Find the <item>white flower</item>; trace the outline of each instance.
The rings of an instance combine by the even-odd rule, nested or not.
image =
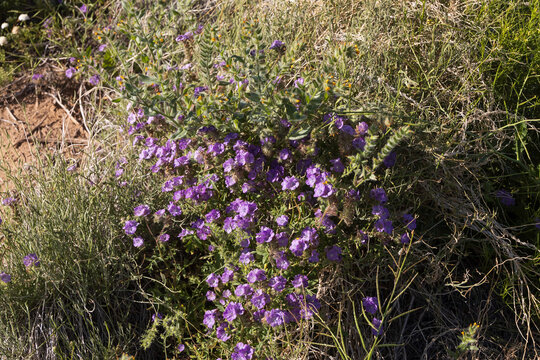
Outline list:
[[[9,25],[9,24],[5,22],[1,24],[1,28],[2,30],[7,28]]]
[[[7,38],[4,36],[0,36],[0,46],[5,46],[3,45],[7,44]]]
[[[19,14],[18,21],[20,21],[22,22],[30,20],[30,17],[26,14],[21,14],[20,16]]]

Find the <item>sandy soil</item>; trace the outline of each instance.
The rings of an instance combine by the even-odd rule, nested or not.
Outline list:
[[[78,109],[77,98],[79,84],[65,77],[63,69],[46,66],[35,70],[34,74],[40,74],[44,76],[36,80],[31,74],[21,76],[9,84],[0,89],[0,193],[13,187],[7,173],[15,174],[34,166],[39,166],[39,158],[46,154],[62,153],[66,158],[79,159],[87,143],[85,130]]]

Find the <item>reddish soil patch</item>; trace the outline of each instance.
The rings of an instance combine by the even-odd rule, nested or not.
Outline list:
[[[45,66],[38,69],[33,73],[43,74],[42,78],[33,80],[31,75],[25,75],[20,77],[0,90],[0,191],[8,190],[11,186],[7,176],[8,171],[15,175],[18,170],[25,170],[28,166],[37,165],[39,158],[46,154],[60,153],[69,158],[79,159],[87,143],[85,130],[80,119],[77,103],[77,84],[66,77],[62,69]]]

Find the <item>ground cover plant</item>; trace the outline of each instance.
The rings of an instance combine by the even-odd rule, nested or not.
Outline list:
[[[539,1],[445,3],[343,0],[336,2],[198,1],[156,2],[134,1],[64,4],[65,11],[50,18],[42,30],[50,35],[50,44],[70,81],[87,83],[97,98],[88,101],[109,119],[95,137],[120,137],[124,146],[100,144],[114,151],[114,159],[75,169],[52,163],[33,179],[34,193],[20,184],[18,196],[8,197],[1,230],[5,240],[2,296],[8,305],[0,325],[7,335],[2,346],[7,356],[38,358],[115,357],[200,359],[371,358],[535,358],[538,354],[538,250],[539,244],[538,84]],[[37,337],[34,323],[49,331]],[[101,309],[96,313],[87,309],[89,303]],[[29,318],[28,325],[16,324],[21,318]],[[80,260],[76,268],[68,258]],[[101,158],[99,149],[90,158]],[[88,222],[99,216],[99,225]]]

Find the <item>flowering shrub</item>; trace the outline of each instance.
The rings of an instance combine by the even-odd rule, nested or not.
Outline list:
[[[126,236],[148,256],[147,269],[162,281],[153,290],[153,299],[168,299],[164,317],[157,315],[142,343],[147,347],[164,327],[163,337],[170,346],[193,354],[238,359],[248,359],[273,350],[278,340],[263,344],[258,340],[273,333],[293,332],[315,316],[321,310],[321,299],[317,298],[318,274],[324,269],[331,269],[370,241],[374,244],[408,244],[416,224],[412,214],[392,214],[386,206],[390,201],[386,191],[368,181],[377,179],[378,169],[392,167],[396,160],[395,146],[410,133],[407,127],[392,133],[339,106],[344,98],[315,73],[306,73],[299,77],[288,71],[287,44],[277,40],[265,45],[256,24],[251,24],[255,38],[247,41],[244,54],[228,54],[216,41],[215,29],[198,27],[175,38],[188,52],[198,40],[200,51],[199,63],[170,68],[169,76],[153,78],[140,74],[123,74],[117,86],[130,101],[126,127],[139,154],[138,160],[150,174],[163,182],[147,203],[138,203],[123,225]],[[377,315],[377,298],[365,298],[366,312]],[[375,337],[383,333],[383,321],[374,316],[371,327]],[[188,272],[186,264],[176,265],[179,256],[191,258],[196,271]],[[176,294],[186,291],[185,281],[191,285],[191,300]],[[120,164],[117,168],[119,183],[124,181]],[[189,301],[188,308],[180,308],[175,299],[180,302]],[[201,285],[196,274],[205,279]]]

